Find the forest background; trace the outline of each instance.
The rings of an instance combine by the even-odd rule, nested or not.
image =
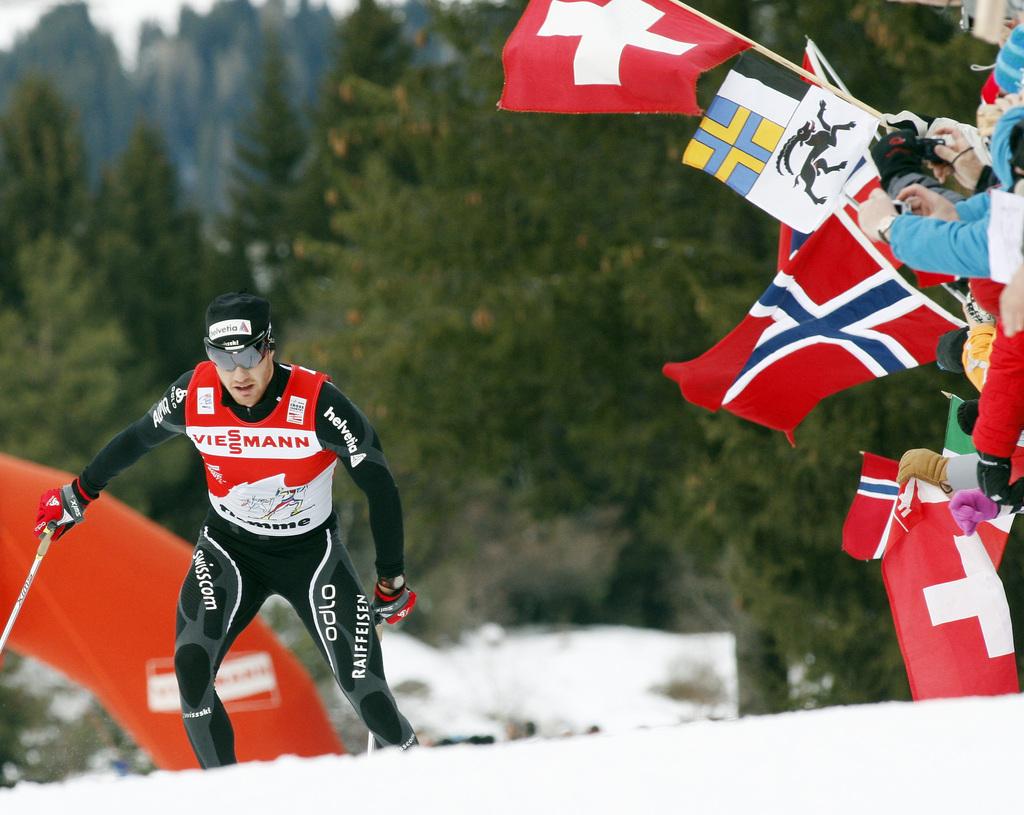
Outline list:
[[[908,698],[907,683],[877,565],[855,562],[840,552],[840,528],[857,484],[861,449],[896,457],[909,447],[941,448],[948,389],[969,396],[967,383],[928,367],[867,384],[825,400],[797,430],[794,449],[780,433],[688,405],[659,368],[701,354],[736,324],[774,276],[778,224],[714,180],[679,163],[698,120],[675,116],[563,116],[499,112],[501,49],[524,5],[486,2],[381,7],[367,0],[339,21],[321,7],[227,0],[203,15],[184,10],[177,34],[146,28],[130,71],[80,3],[56,8],[0,62],[0,450],[74,472],[202,356],[203,307],[215,293],[245,286],[273,299],[280,358],[327,371],[376,424],[406,507],[407,573],[422,599],[406,630],[436,643],[487,620],[507,625],[619,623],[685,632],[732,631],[737,637],[742,713]],[[957,13],[869,0],[702,0],[700,10],[797,62],[810,35],[858,98],[882,111],[912,110],[972,122],[983,77],[968,66],[993,62],[994,49],[959,31]],[[201,468],[191,446],[179,440],[160,448],[111,485],[110,492],[191,542],[206,506]],[[25,778],[50,779],[75,768],[49,761],[41,747],[72,736],[44,727],[46,702],[8,681],[15,659],[0,674],[0,762]],[[364,578],[372,579],[372,547],[362,494],[342,477],[336,494],[344,531]],[[1011,544],[1001,568],[1019,634],[1024,560]],[[707,103],[728,66],[703,77],[699,97]],[[298,647],[314,674],[324,671],[310,644]]]

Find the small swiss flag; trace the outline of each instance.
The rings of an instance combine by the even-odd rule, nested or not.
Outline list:
[[[662,112],[700,115],[696,99],[696,83],[700,74],[748,48],[750,44],[713,21],[672,0],[531,0],[503,50],[505,84],[499,107],[508,110],[566,113],[623,113]]]

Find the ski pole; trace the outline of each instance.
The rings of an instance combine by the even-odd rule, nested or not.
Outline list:
[[[376,746],[373,731],[368,731],[367,752],[368,754],[374,752]],[[378,640],[378,646],[381,642],[384,628],[384,624],[377,624],[376,629]]]
[[[0,638],[0,656],[2,654],[11,631],[24,602],[30,587],[50,544],[54,530],[48,526],[40,538],[40,543],[33,563],[10,616]]]

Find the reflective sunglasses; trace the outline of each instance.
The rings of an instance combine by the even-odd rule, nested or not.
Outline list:
[[[233,371],[237,366],[246,369],[250,369],[258,365],[264,358],[269,350],[270,344],[269,339],[263,338],[254,343],[236,351],[226,350],[213,345],[208,340],[204,340],[207,356],[219,368],[225,371]]]

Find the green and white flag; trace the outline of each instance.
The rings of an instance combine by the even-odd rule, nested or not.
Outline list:
[[[977,452],[970,437],[961,429],[957,420],[958,407],[965,401],[956,395],[948,394],[949,398],[949,410],[944,444],[943,455],[947,457],[958,455],[971,454]]]

